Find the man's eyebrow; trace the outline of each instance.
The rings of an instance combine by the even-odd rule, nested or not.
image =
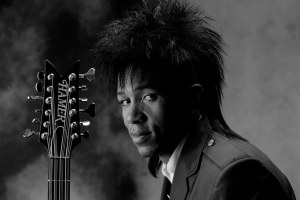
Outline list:
[[[155,89],[154,85],[150,83],[147,83],[147,84],[137,86],[137,87],[133,89],[137,90],[150,89]]]
[[[139,91],[145,89],[155,89],[154,85],[149,83],[149,84],[140,85],[134,88],[134,91]],[[118,90],[117,93],[117,95],[124,95],[125,93],[124,89],[120,90]]]

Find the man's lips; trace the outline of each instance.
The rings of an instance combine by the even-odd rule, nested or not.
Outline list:
[[[129,133],[131,137],[133,142],[136,144],[140,144],[144,143],[150,138],[151,134],[151,132],[149,131],[137,131],[135,132],[131,132]]]

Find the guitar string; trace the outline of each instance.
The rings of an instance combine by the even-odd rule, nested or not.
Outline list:
[[[53,187],[50,186],[52,186],[52,182],[50,181],[49,180],[51,180],[53,176],[52,172],[53,166],[51,164],[51,160],[50,156],[51,154],[52,146],[50,146],[50,137],[47,137],[48,146],[49,154],[49,161],[50,165],[48,170],[48,199],[51,200],[52,200],[52,193]],[[51,132],[51,126],[49,126],[48,129],[48,134],[52,133]],[[49,117],[49,122],[51,119],[50,114],[48,117]]]
[[[55,130],[56,132],[55,117],[56,109],[54,99],[55,101],[54,96],[54,79],[52,76],[52,82],[51,97],[52,97],[51,104],[51,109],[52,117],[51,115],[52,121],[52,130],[53,130],[51,138],[52,138],[52,142],[54,142],[54,156],[58,156],[57,145],[57,136]]]
[[[69,116],[67,112],[69,109],[69,89],[68,91],[69,86],[68,84],[67,89],[67,95],[66,104],[65,113],[64,120],[65,118],[64,125],[64,126],[62,134],[62,138],[60,149],[60,156],[58,157],[59,163],[59,178],[62,179],[63,183],[62,184],[60,180],[58,183],[59,193],[59,198],[60,200],[62,195],[66,196],[65,195],[65,189],[64,191],[62,187],[66,187],[66,176],[67,170],[65,166],[66,165],[65,144],[67,139],[66,132],[66,124],[68,124],[68,116]]]
[[[67,157],[71,157],[70,156],[68,152],[69,148],[69,144],[68,146],[70,139],[69,135],[70,133],[70,128],[69,130],[70,124],[70,113],[68,111],[67,115],[67,120],[66,127],[65,127],[67,131],[67,136],[66,136],[67,138],[66,154],[65,152],[66,156]],[[71,183],[66,180],[68,178],[67,176],[69,172],[70,171],[66,171],[71,169],[69,167],[68,169],[66,162],[65,164],[65,177],[64,177],[66,181],[65,182],[65,188],[64,193],[65,191],[64,196],[66,200],[67,200],[68,196],[67,198],[68,189],[67,186]],[[67,110],[69,111],[70,110],[70,106],[71,106],[69,102],[70,98],[70,94],[68,89],[67,102],[68,102],[67,106]],[[69,81],[69,88],[71,84],[70,83],[70,78]],[[65,161],[67,162],[67,158],[66,159]],[[69,163],[71,161],[69,160],[68,160]]]
[[[68,115],[68,119],[67,117],[68,123],[65,125],[67,125],[66,130],[68,130],[67,133],[68,133],[67,138],[69,138],[68,143],[67,141],[66,156],[70,157],[70,151],[72,139],[69,134],[72,130],[70,128],[70,120],[71,122],[70,117],[70,115]],[[71,85],[71,80],[69,80],[69,85]],[[68,94],[68,98],[70,97]],[[67,108],[71,109],[69,107]],[[67,105],[69,106],[69,104]]]
[[[70,98],[70,94],[69,90],[70,86],[70,81],[69,79],[67,94],[67,106],[66,110],[65,115],[64,134],[63,140],[61,148],[64,151],[61,151],[61,156],[63,152],[64,154],[64,159],[62,158],[64,162],[63,166],[60,167],[64,167],[64,171],[65,173],[63,175],[63,181],[64,179],[63,185],[65,189],[64,191],[63,189],[64,194],[63,195],[66,200],[67,198],[67,184],[69,184],[68,180],[67,179],[68,170],[67,165],[68,156],[66,151],[68,150],[68,146],[66,148],[66,145],[68,145],[69,138],[69,131],[68,128],[70,120],[70,116],[68,111],[70,110],[70,104],[69,102]],[[67,129],[68,131],[66,131]],[[67,144],[65,144],[66,142]]]
[[[66,174],[64,175],[66,176],[65,179],[69,178],[68,177],[69,171],[67,171],[71,168],[69,168],[69,164],[70,160],[68,159],[70,156],[70,150],[71,146],[70,143],[72,142],[72,138],[70,138],[70,134],[72,130],[70,128],[70,119],[71,117],[68,111],[67,116],[66,130],[68,130],[67,133],[67,140],[66,155],[67,159],[66,157],[65,170]],[[65,190],[65,195],[64,195],[67,200],[68,198],[68,194],[70,181],[66,181],[65,184],[65,188],[69,187]],[[68,91],[68,95],[67,97],[69,103],[70,96],[69,91],[69,90]],[[66,110],[70,110],[70,106],[72,106],[68,103],[67,106],[68,109]],[[69,80],[69,87],[71,84],[71,80]],[[68,167],[67,165],[68,163]]]
[[[66,122],[64,125],[64,130],[69,130],[67,133],[66,137],[62,137],[61,149],[60,156],[58,156],[57,136],[54,132],[55,128],[55,119],[54,121],[55,116],[55,112],[54,95],[53,88],[51,91],[52,100],[51,103],[51,112],[53,113],[52,117],[51,115],[48,117],[52,119],[52,125],[53,133],[51,136],[51,144],[50,155],[52,155],[53,153],[53,149],[51,148],[54,148],[54,153],[54,157],[59,158],[59,168],[61,173],[63,167],[64,168],[65,168],[63,176],[64,180],[65,191],[64,195],[67,200],[68,196],[67,189],[69,182],[66,179],[69,172],[67,171],[68,167],[68,156],[70,156],[70,148],[72,143],[72,139],[67,140],[67,142],[66,141],[69,137],[70,129],[70,124],[69,126],[70,118],[69,113],[66,112],[65,115]],[[67,90],[67,107],[66,111],[69,110],[69,98],[70,98],[69,94],[69,90]],[[59,186],[58,187],[58,196],[60,200],[60,196],[61,198],[60,191],[61,187],[60,186],[60,181],[58,181]],[[56,197],[56,191],[57,187],[54,187],[54,197]],[[54,163],[54,172],[56,171],[57,173],[55,162]],[[62,147],[66,147],[64,143],[67,143],[67,148]],[[53,176],[54,180],[56,180],[56,176]],[[53,147],[52,142],[56,143]],[[52,81],[52,86],[54,86],[53,82],[53,78]],[[65,151],[65,155],[61,154]],[[48,128],[51,129],[51,127]],[[65,134],[62,135],[65,136]],[[70,81],[69,84],[70,86]],[[51,131],[50,129],[49,132]]]
[[[56,112],[54,92],[54,80],[53,76],[51,82],[52,80],[51,97],[52,97],[51,104],[51,110],[52,116],[51,114],[52,124],[52,132],[51,139],[52,137],[51,145],[53,149],[54,147],[54,157],[58,156],[57,149],[57,136],[55,130],[56,132],[56,127],[55,120]],[[55,160],[53,157],[53,165],[52,165],[54,169],[51,172],[52,174],[54,170],[54,173],[52,179],[55,180],[56,180],[56,172],[57,172]],[[57,196],[57,189],[55,184],[56,183],[51,180],[50,183],[51,184],[53,188],[54,198],[58,197]],[[54,142],[54,146],[53,144]],[[53,152],[52,153],[53,155]]]

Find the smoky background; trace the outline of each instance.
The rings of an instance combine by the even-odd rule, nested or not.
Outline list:
[[[81,73],[85,72],[91,67],[96,67],[95,59],[90,50],[94,47],[99,32],[102,26],[112,20],[123,16],[126,9],[136,4],[138,0],[20,0],[0,0],[0,148],[0,200],[40,200],[47,199],[48,158],[45,148],[37,142],[37,138],[23,139],[22,134],[25,128],[35,128],[31,123],[32,118],[37,117],[33,110],[41,107],[40,102],[27,100],[27,95],[38,94],[34,89],[37,72],[43,70],[44,59],[48,59],[63,73],[79,59],[81,63]],[[250,1],[232,0],[190,0],[190,3],[201,7],[205,13],[215,19],[212,23],[213,28],[223,36],[226,43],[225,48],[226,84],[224,92],[223,112],[231,128],[248,139],[264,151],[287,176],[295,190],[296,196],[300,196],[300,135],[300,80],[300,0],[254,0]],[[152,178],[147,171],[147,160],[140,157],[130,140],[124,127],[116,100],[105,91],[100,82],[90,86],[89,91],[80,93],[82,97],[88,97],[90,101],[96,103],[97,118],[91,120],[91,125],[88,129],[91,134],[89,139],[84,141],[72,151],[71,168],[71,200],[106,200],[158,199],[160,195],[161,180]],[[90,120],[87,116],[82,115],[83,120]],[[82,104],[82,108],[89,104]]]

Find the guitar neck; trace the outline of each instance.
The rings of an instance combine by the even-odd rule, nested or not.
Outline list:
[[[50,61],[46,60],[44,71],[39,72],[37,75],[38,81],[35,86],[36,92],[42,92],[44,96],[29,96],[28,99],[35,100],[42,100],[42,109],[36,109],[36,112],[41,114],[40,118],[33,118],[32,123],[40,127],[39,132],[36,132],[30,129],[26,129],[23,135],[23,137],[27,138],[35,135],[39,136],[39,142],[43,144],[48,151],[49,164],[48,167],[48,200],[70,200],[70,156],[72,151],[81,141],[81,137],[88,138],[89,135],[88,130],[82,133],[80,129],[81,126],[85,127],[90,125],[90,121],[80,121],[79,113],[86,113],[95,118],[95,104],[93,103],[85,109],[79,109],[79,102],[86,102],[88,98],[79,98],[79,92],[82,90],[87,90],[87,85],[79,85],[79,79],[86,79],[91,83],[95,81],[95,69],[93,68],[89,69],[86,73],[82,74],[79,73],[79,62],[78,60],[70,70],[63,75],[58,72]]]
[[[48,200],[70,200],[70,158],[49,158],[49,165],[48,170],[49,168],[48,175]]]

